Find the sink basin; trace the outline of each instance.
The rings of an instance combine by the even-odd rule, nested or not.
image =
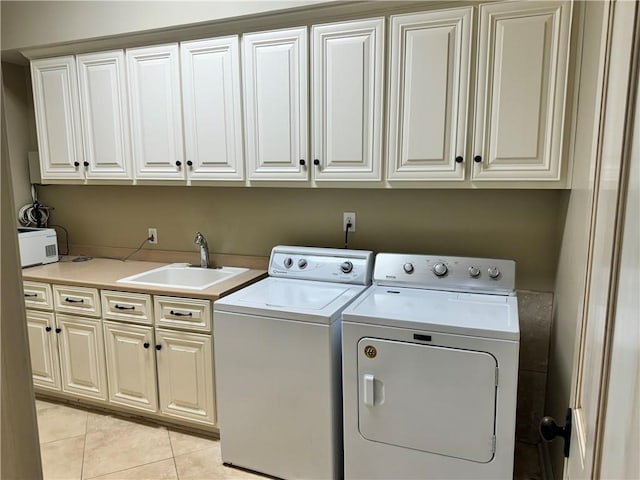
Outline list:
[[[231,278],[247,271],[247,268],[227,267],[208,269],[190,266],[187,264],[179,263],[181,264],[172,264],[124,278],[118,280],[119,283],[126,283],[140,285],[168,287],[197,290],[203,290],[213,285]]]

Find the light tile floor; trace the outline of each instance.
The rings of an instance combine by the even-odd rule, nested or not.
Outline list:
[[[36,400],[44,479],[82,480],[95,479],[177,479],[181,480],[196,479],[226,480],[231,479],[264,479],[264,477],[224,466],[221,461],[219,441],[184,433],[160,426],[138,423],[114,416],[42,400]]]

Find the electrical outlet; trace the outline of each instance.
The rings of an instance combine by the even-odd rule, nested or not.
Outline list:
[[[149,242],[151,244],[158,244],[158,238],[157,229],[155,228],[149,228],[148,231],[148,238],[150,239]]]
[[[356,216],[355,212],[343,212],[343,231],[347,231],[347,224],[350,223],[351,225],[349,229],[350,234],[351,233],[356,231]]]

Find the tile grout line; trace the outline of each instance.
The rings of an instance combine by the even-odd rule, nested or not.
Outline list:
[[[153,464],[163,462],[169,460],[169,458],[163,458],[165,459],[155,460],[151,462],[141,464],[129,467],[123,469],[105,473],[84,479],[82,480],[91,480],[102,477],[119,473]]]
[[[85,455],[86,451],[87,435],[88,423],[89,415],[87,411],[87,416],[85,424],[85,429],[84,438],[83,449],[82,460],[81,471],[80,480],[83,480],[84,476],[84,471]]]
[[[175,457],[176,457],[171,439],[170,430],[166,429],[169,440],[169,444],[171,449],[173,462],[177,480],[179,480],[179,476]]]

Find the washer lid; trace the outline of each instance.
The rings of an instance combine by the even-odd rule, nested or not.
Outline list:
[[[340,312],[365,290],[366,286],[269,277],[214,302],[214,311],[241,313],[320,323],[330,323],[339,317]]]
[[[507,296],[438,291],[408,288],[398,288],[374,285],[362,296],[342,313],[344,321],[372,324],[418,330],[509,340],[519,340],[519,324],[517,308],[517,300],[515,296]]]

